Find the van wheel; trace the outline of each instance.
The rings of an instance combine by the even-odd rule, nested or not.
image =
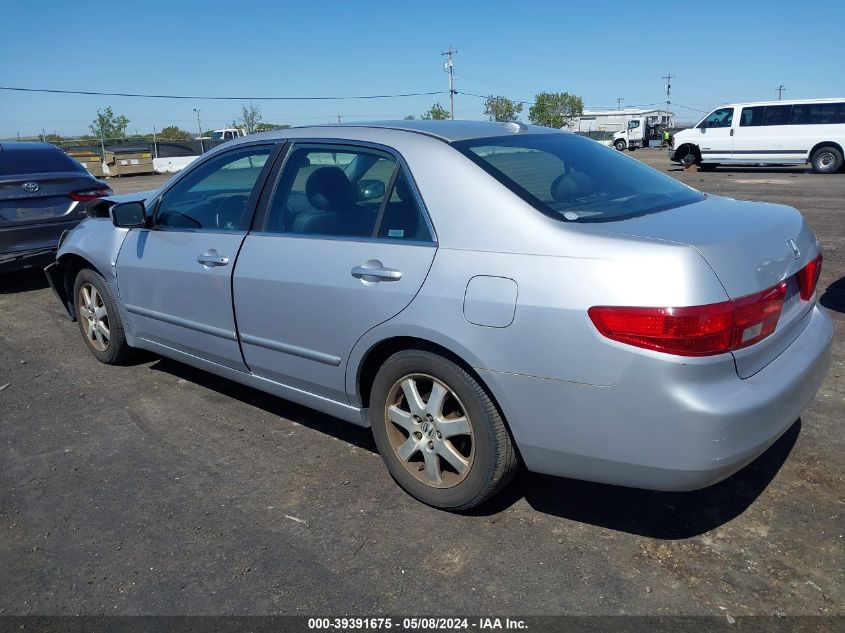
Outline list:
[[[690,151],[682,157],[681,162],[684,167],[690,167],[695,164],[699,163],[699,160],[697,156],[694,152]]]
[[[615,142],[614,146],[616,150],[620,151],[620,152],[625,150],[626,144],[623,140],[619,140]]]
[[[85,268],[78,272],[74,285],[74,306],[80,331],[90,352],[102,363],[114,365],[125,364],[130,358],[133,350],[127,343],[123,326],[117,306],[109,286],[103,277],[93,270]]]
[[[813,170],[817,173],[828,174],[837,172],[842,167],[843,161],[842,153],[836,148],[831,146],[824,146],[815,151],[811,159]]]
[[[479,505],[500,491],[517,471],[518,459],[503,419],[487,393],[470,374],[454,363],[438,355],[420,350],[404,350],[390,357],[376,374],[371,393],[369,416],[375,441],[386,467],[398,484],[410,494],[426,504],[449,510],[465,510]]]

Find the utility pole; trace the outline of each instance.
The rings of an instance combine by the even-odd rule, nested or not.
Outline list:
[[[671,108],[671,102],[670,98],[671,90],[671,81],[674,77],[670,72],[666,75],[661,78],[666,80],[666,103],[667,109],[666,120],[667,118],[666,124],[668,128],[669,125],[669,120]]]
[[[203,134],[202,133],[202,128],[200,119],[200,115],[201,109],[199,108],[192,108],[196,115],[198,127],[198,137],[200,142],[200,146],[201,154],[204,154],[204,143],[202,139]]]
[[[778,93],[778,100],[782,100],[782,95],[785,90],[786,90],[784,86],[781,84],[776,89]]]
[[[193,112],[195,113],[197,121],[198,127],[198,137],[202,137],[202,129],[201,125],[200,116],[201,109],[197,108],[193,108]]]
[[[454,86],[454,61],[453,57],[458,51],[450,45],[449,50],[440,54],[443,56],[447,56],[447,60],[444,63],[444,69],[449,75],[450,112],[450,116],[451,120],[454,120],[454,97],[455,93]]]
[[[338,114],[340,115],[337,115],[337,123],[341,123],[342,115]]]
[[[624,100],[624,98],[619,97],[615,100],[617,100],[617,109],[619,110],[623,109],[621,107],[621,105]]]

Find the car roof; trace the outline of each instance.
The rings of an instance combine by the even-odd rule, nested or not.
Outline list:
[[[845,98],[824,98],[820,99],[792,99],[776,100],[734,103],[729,103],[718,107],[754,106],[777,105],[813,104],[824,104],[845,102]]]
[[[56,146],[48,143],[42,142],[14,141],[0,141],[0,150],[59,150]]]
[[[565,131],[521,123],[507,123],[482,121],[444,120],[401,120],[393,121],[357,122],[292,127],[263,133],[263,138],[285,138],[289,136],[301,136],[306,130],[332,128],[341,129],[345,131],[355,129],[362,140],[366,140],[366,130],[389,130],[423,135],[436,138],[446,142],[520,134],[555,133],[569,133]]]

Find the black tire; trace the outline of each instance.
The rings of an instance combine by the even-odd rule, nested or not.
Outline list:
[[[507,485],[517,470],[519,461],[504,421],[484,388],[465,370],[449,360],[430,352],[419,350],[404,350],[388,358],[376,375],[371,392],[369,416],[375,441],[386,467],[396,482],[407,492],[424,503],[438,508],[455,511],[470,509],[483,503]],[[434,378],[452,392],[446,398],[456,397],[455,403],[462,408],[471,429],[472,458],[466,473],[452,475],[460,480],[449,487],[439,487],[421,480],[422,475],[415,476],[412,472],[426,470],[420,461],[400,460],[395,445],[398,427],[387,419],[389,400],[401,382],[409,377],[417,379]],[[444,475],[449,465],[435,456],[435,460],[444,467]],[[425,457],[421,451],[410,456]],[[411,440],[409,433],[403,437],[406,442]]]
[[[119,312],[113,295],[105,279],[93,269],[83,268],[78,273],[75,280],[73,294],[74,307],[80,331],[90,352],[102,363],[113,365],[119,365],[124,364],[130,360],[133,350],[126,341],[125,332]],[[90,338],[88,331],[90,320],[86,315],[90,312],[83,303],[82,287],[87,289],[94,288],[100,299],[99,303],[105,308],[106,314],[105,324],[108,330],[107,343],[101,350],[98,346],[98,340]],[[101,332],[99,337],[100,343],[104,337]]]
[[[617,140],[614,144],[615,149],[620,152],[625,150],[626,147],[626,143],[622,140]]]
[[[811,162],[814,172],[822,174],[829,174],[837,172],[842,168],[843,162],[843,158],[842,154],[836,147],[830,146],[823,146],[816,150],[811,157]]]

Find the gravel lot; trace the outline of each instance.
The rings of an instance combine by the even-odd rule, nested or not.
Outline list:
[[[756,462],[722,484],[694,493],[655,493],[523,474],[497,503],[471,515],[451,515],[423,506],[404,494],[386,474],[368,431],[164,359],[148,356],[134,366],[114,368],[98,364],[36,270],[0,278],[0,611],[15,614],[494,614],[845,614],[845,497],[843,420],[845,416],[845,175],[819,176],[797,169],[741,169],[694,174],[669,165],[663,150],[640,150],[632,155],[702,190],[728,196],[786,203],[800,208],[819,236],[826,256],[819,288],[837,326],[832,370],[813,404],[784,437]],[[163,177],[127,177],[110,181],[116,192],[154,188]]]

